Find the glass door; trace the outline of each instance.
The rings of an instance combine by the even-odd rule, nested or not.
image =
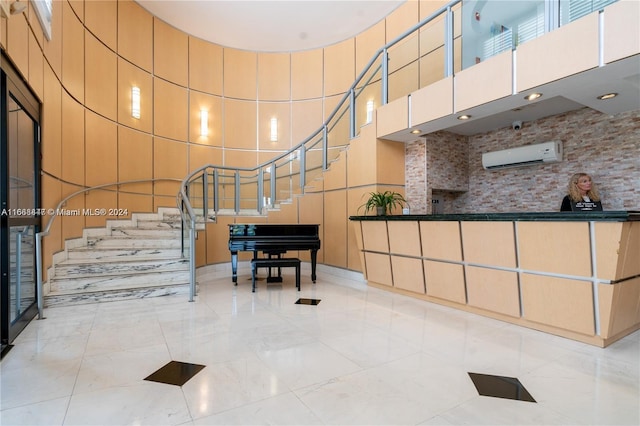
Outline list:
[[[2,85],[1,99],[0,130],[1,145],[0,154],[0,287],[0,315],[2,352],[6,350],[15,338],[37,314],[37,306],[35,256],[35,237],[40,225],[39,206],[39,177],[40,173],[38,136],[39,132],[39,103],[3,58],[1,79]]]

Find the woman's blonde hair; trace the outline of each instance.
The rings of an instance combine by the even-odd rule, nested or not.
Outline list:
[[[585,176],[590,178],[592,182],[591,188],[586,194],[591,201],[600,201],[600,197],[597,189],[595,184],[592,179],[588,174],[584,173],[575,173],[571,178],[569,182],[568,189],[571,200],[575,202],[582,201],[582,196],[579,189],[577,185],[580,178],[585,177]]]

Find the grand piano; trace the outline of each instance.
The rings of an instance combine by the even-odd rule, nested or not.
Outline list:
[[[316,270],[317,252],[322,244],[319,237],[319,225],[315,224],[229,224],[229,249],[231,253],[232,275],[233,282],[237,284],[237,252],[242,251],[252,251],[255,259],[260,251],[269,256],[280,256],[288,251],[301,250],[310,250],[311,259],[312,281],[316,283]]]

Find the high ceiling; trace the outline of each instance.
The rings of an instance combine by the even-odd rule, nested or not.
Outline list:
[[[406,0],[346,0],[340,1],[322,0],[267,1],[236,0],[232,1],[214,0],[135,0],[152,14],[178,29],[196,37],[224,46],[243,50],[267,52],[293,52],[325,47],[347,39],[376,24]]]

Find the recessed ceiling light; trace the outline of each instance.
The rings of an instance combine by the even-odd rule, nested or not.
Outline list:
[[[610,93],[606,94],[603,95],[599,96],[598,95],[598,99],[603,100],[611,99],[617,96],[619,94],[617,93]]]
[[[543,95],[540,93],[532,93],[524,97],[525,100],[530,101],[540,98]]]
[[[419,134],[420,132],[420,130],[416,129],[415,129],[410,132],[413,134]]]
[[[459,120],[467,120],[471,118],[473,116],[469,115],[465,115],[467,114],[459,116],[456,118]]]

